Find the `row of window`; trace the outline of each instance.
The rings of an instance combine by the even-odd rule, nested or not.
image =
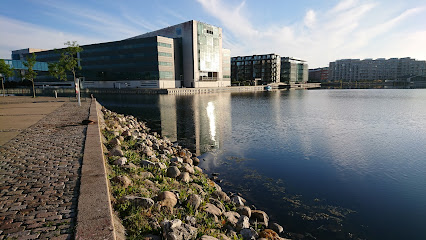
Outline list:
[[[159,71],[159,75],[160,79],[173,79],[173,72],[169,71]]]
[[[170,48],[173,46],[171,44],[158,42],[157,45],[158,46]]]
[[[158,65],[165,66],[172,66],[174,65],[170,62],[163,62],[159,61]]]
[[[159,52],[158,51],[158,56],[161,56],[172,57],[172,54],[171,53]]]

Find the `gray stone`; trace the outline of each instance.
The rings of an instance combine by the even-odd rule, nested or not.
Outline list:
[[[167,220],[164,220],[161,224],[163,231],[163,238],[169,240],[180,240],[193,239],[195,238],[197,234],[197,230],[196,228],[184,223],[179,219],[175,219],[171,221]]]
[[[200,167],[196,166],[194,166],[194,170],[199,172],[202,173],[203,171]]]
[[[238,207],[244,206],[244,204],[242,198],[236,195],[234,195],[233,197],[232,195],[231,201]]]
[[[173,208],[177,203],[177,198],[175,194],[169,191],[163,191],[165,192],[161,192],[157,197],[157,199],[161,206],[164,206],[170,208],[168,209],[173,209]]]
[[[269,218],[267,214],[263,211],[259,210],[252,210],[251,213],[251,219],[256,220],[257,220],[257,222],[266,226],[267,228],[268,226]]]
[[[113,148],[109,151],[109,156],[116,156],[123,157],[124,155],[124,154],[120,147],[118,146],[117,146]]]
[[[138,168],[136,165],[130,162],[127,163],[127,164],[122,167],[129,169],[134,169]]]
[[[147,171],[143,172],[140,172],[138,177],[141,179],[153,178],[154,177],[152,173]]]
[[[248,217],[249,219],[251,216],[251,210],[250,208],[246,206],[241,206],[243,207],[240,207],[239,211],[240,215],[244,215]]]
[[[187,183],[189,183],[191,180],[190,176],[188,172],[184,172],[180,174],[179,177],[180,181]]]
[[[200,161],[197,157],[193,157],[192,159],[193,165],[197,166],[200,162]]]
[[[183,159],[179,157],[174,157],[170,159],[170,162],[174,162],[183,163]]]
[[[160,169],[164,169],[168,167],[163,163],[161,162],[156,162],[155,164],[155,168],[156,167]]]
[[[119,139],[115,138],[114,138],[110,140],[109,143],[112,147],[113,146],[121,145],[121,143]]]
[[[141,166],[146,168],[147,167],[155,167],[155,163],[152,162],[148,160],[141,160],[140,164]]]
[[[223,215],[226,219],[229,224],[234,227],[235,227],[240,217],[240,213],[239,215],[237,212],[229,211],[231,212],[227,212],[223,213]]]
[[[192,194],[188,196],[187,203],[191,206],[192,206],[193,209],[197,210],[201,204],[202,202],[202,198],[198,195],[196,194]]]
[[[214,205],[220,209],[221,209],[222,212],[225,212],[225,208],[223,204],[219,200],[212,198],[211,199],[210,197],[209,202]]]
[[[186,216],[185,218],[185,222],[190,225],[192,226],[196,226],[196,218],[192,216]]]
[[[126,196],[125,196],[120,199],[119,202],[124,203],[122,202],[130,201],[131,203],[146,209],[150,208],[154,205],[154,201],[152,199],[148,198],[141,197],[130,195]]]
[[[194,169],[191,165],[187,163],[183,163],[181,170],[184,172],[187,172],[191,174],[194,174]]]
[[[146,147],[143,151],[144,154],[149,157],[155,154],[154,153],[151,149],[152,148]]]
[[[230,198],[228,196],[225,192],[216,190],[216,192],[215,190],[212,194],[212,198],[213,197],[219,200],[226,202],[230,202]]]
[[[210,203],[207,203],[203,208],[204,211],[213,215],[218,216],[222,215],[222,210],[217,207],[214,205]]]
[[[238,220],[236,224],[235,225],[236,230],[239,231],[240,231],[245,228],[249,228],[250,226],[249,218],[247,216],[243,215],[241,215]]]
[[[125,157],[121,157],[115,161],[115,164],[121,166],[125,165],[127,162],[127,158]]]
[[[130,137],[131,136],[131,132],[127,130],[125,131],[121,134],[121,136],[126,137]]]
[[[186,157],[184,158],[183,159],[183,163],[186,163],[190,165],[193,165],[193,162],[191,158],[190,157]]]
[[[258,234],[257,233],[254,229],[250,228],[245,228],[241,230],[240,233],[244,240],[256,240],[254,239],[258,238]]]
[[[283,232],[283,230],[284,230],[282,226],[276,223],[271,223],[273,224],[270,224],[269,228],[279,234]]]
[[[132,182],[127,176],[119,175],[121,176],[117,176],[113,178],[112,177],[112,181],[113,181],[122,185],[123,185],[124,188],[126,188],[132,184]]]
[[[167,176],[173,178],[174,178],[178,177],[181,173],[179,169],[175,166],[172,166],[168,168],[167,171]]]

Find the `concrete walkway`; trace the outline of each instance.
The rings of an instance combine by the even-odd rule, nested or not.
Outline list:
[[[10,96],[4,97],[0,96],[0,146],[4,144],[17,135],[23,130],[29,127],[37,122],[48,114],[52,112],[59,107],[63,105],[65,101],[69,101],[68,98],[58,99],[46,97],[37,97],[36,99],[29,97],[20,97]]]
[[[88,118],[90,101],[83,101],[80,108],[76,102],[69,102],[68,98],[63,99],[47,98],[42,97],[34,99],[27,97],[1,97],[0,104],[0,239],[33,239],[37,238],[46,239],[73,239],[77,208],[80,172],[87,126],[78,124],[83,120]]]

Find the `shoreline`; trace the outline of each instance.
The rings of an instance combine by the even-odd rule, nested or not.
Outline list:
[[[113,205],[121,219],[126,219],[123,223],[131,239],[141,237],[140,233],[151,234],[149,239],[159,239],[161,235],[166,239],[174,237],[205,239],[257,239],[263,237],[274,237],[274,239],[284,239],[291,236],[284,232],[282,227],[276,223],[269,223],[269,217],[264,211],[252,209],[246,206],[244,199],[237,194],[227,194],[197,166],[199,161],[190,151],[150,131],[143,122],[138,122],[135,117],[121,115],[102,108],[103,118],[106,124],[103,128],[104,144],[109,152],[105,157],[108,162],[108,172]],[[129,221],[136,211],[140,214],[137,221]]]

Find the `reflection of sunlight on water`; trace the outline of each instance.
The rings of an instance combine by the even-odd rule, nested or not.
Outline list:
[[[209,121],[210,131],[211,139],[215,144],[216,147],[218,143],[216,141],[215,137],[216,135],[216,125],[214,111],[215,110],[214,106],[212,102],[209,102],[207,108],[206,107],[207,113],[207,117],[208,115]]]

